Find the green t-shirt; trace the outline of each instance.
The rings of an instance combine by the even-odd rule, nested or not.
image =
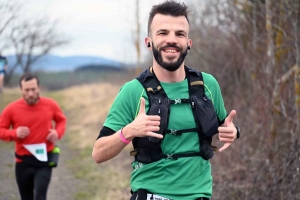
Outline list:
[[[149,164],[145,164],[134,161],[132,164],[133,170],[131,176],[131,187],[133,191],[140,189],[145,189],[155,194],[174,200],[190,200],[202,197],[206,197],[210,198],[212,193],[212,184],[211,167],[210,162],[203,159],[199,156],[179,158],[177,160],[163,159]],[[143,97],[146,101],[146,112],[148,109],[148,97],[143,87],[138,80],[135,79],[123,85],[110,110],[104,125],[116,131],[132,122],[139,112],[140,98]],[[161,145],[163,154],[170,154],[199,152],[199,141],[197,132],[184,133],[180,136],[166,134]],[[192,110],[189,104],[171,104],[170,115],[168,129],[178,130],[197,127],[193,116]],[[202,73],[205,86],[205,95],[212,100],[217,115],[220,120],[224,120],[227,114],[225,108],[219,85],[216,80],[212,75],[206,73]],[[188,82],[186,78],[183,82],[169,83],[160,82],[163,88],[170,99],[178,99],[189,98],[188,89]]]

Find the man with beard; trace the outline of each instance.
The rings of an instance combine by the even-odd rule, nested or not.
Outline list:
[[[236,111],[232,111],[227,115],[218,82],[212,75],[198,72],[184,65],[185,58],[192,45],[192,41],[188,36],[189,32],[188,9],[185,4],[173,1],[167,1],[161,4],[153,6],[149,16],[148,25],[148,35],[145,39],[145,43],[149,50],[153,52],[153,65],[141,73],[137,78],[127,83],[122,87],[113,104],[93,148],[92,156],[96,163],[104,162],[118,155],[126,145],[132,142],[133,150],[129,154],[135,158],[132,163],[131,184],[132,195],[130,200],[163,199],[182,200],[209,199],[212,194],[212,181],[210,159],[216,149],[211,146],[212,138],[215,134],[220,141],[226,143],[219,149],[219,153],[228,148],[233,141],[239,137],[239,129],[234,126],[233,121]]]
[[[23,98],[16,100],[5,107],[0,116],[0,139],[8,142],[13,140],[15,143],[15,152],[16,158],[15,173],[20,195],[22,200],[45,200],[52,173],[52,168],[58,163],[50,163],[53,153],[58,153],[58,148],[54,145],[57,140],[61,139],[65,131],[66,123],[66,118],[59,106],[53,99],[39,96],[40,87],[38,77],[32,74],[25,74],[20,77],[19,82],[20,88]]]

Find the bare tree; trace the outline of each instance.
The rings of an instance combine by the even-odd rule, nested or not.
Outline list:
[[[134,40],[136,52],[137,53],[137,57],[136,70],[135,75],[138,75],[140,72],[142,68],[141,67],[141,52],[140,37],[141,33],[140,22],[140,15],[139,0],[136,0],[136,8],[135,15],[136,25],[135,36]]]
[[[220,84],[228,110],[237,109],[236,124],[242,127],[242,137],[236,142],[224,153],[215,156],[212,160],[214,187],[213,199],[297,199],[300,195],[299,165],[300,147],[299,141],[300,135],[299,128],[300,124],[299,111],[300,103],[299,43],[299,1],[289,0],[270,1],[264,0],[206,0],[201,4],[195,0],[192,7],[194,16],[190,18],[191,28],[190,36],[193,41],[193,46],[188,59],[187,64],[215,75]]]
[[[274,50],[275,52],[273,36],[272,19],[273,14],[272,11],[272,1],[270,0],[265,0],[266,14],[266,22],[267,40],[267,54],[268,62],[265,68],[267,74],[270,74],[272,70],[275,65],[275,55]]]
[[[0,17],[0,35],[1,41],[5,41],[6,48],[13,49],[16,59],[16,63],[9,63],[7,73],[5,77],[5,83],[9,82],[12,76],[19,67],[22,72],[28,72],[33,70],[33,64],[37,62],[41,57],[49,53],[53,49],[69,43],[69,40],[62,34],[58,33],[58,21],[51,20],[47,17],[37,17],[33,19],[27,19],[19,13],[25,8],[25,4],[18,4],[12,1],[7,1],[5,2],[0,2],[0,11],[3,11],[5,17]]]
[[[5,31],[7,31],[12,22],[17,18],[17,13],[20,9],[21,5],[13,1],[8,1],[6,2],[0,3],[0,11],[1,15],[0,20],[0,37],[4,35]],[[1,39],[0,47],[2,48],[6,48],[8,45],[7,41],[4,38],[2,41]]]

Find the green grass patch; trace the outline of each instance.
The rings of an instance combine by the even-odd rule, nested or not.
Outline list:
[[[130,171],[126,169],[122,169],[122,173],[120,173],[120,169],[116,166],[118,165],[116,161],[109,161],[100,165],[95,163],[92,158],[92,146],[87,147],[83,148],[79,148],[77,144],[78,144],[76,137],[79,133],[75,131],[73,132],[68,132],[68,134],[65,141],[68,141],[68,145],[72,153],[69,155],[69,159],[67,163],[68,168],[69,168],[78,180],[80,180],[80,185],[77,194],[75,195],[75,199],[88,199],[95,200],[118,199],[128,199],[124,193],[130,194],[129,193],[130,188],[129,183],[129,177],[124,177],[124,173],[129,176]],[[120,159],[118,162],[122,162]]]
[[[4,165],[9,168],[14,168],[14,165],[11,163],[9,164]]]
[[[84,192],[78,192],[75,197],[75,200],[90,199],[91,197],[88,193]]]

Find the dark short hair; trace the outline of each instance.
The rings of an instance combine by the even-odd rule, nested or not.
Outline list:
[[[21,89],[22,87],[21,82],[23,81],[27,82],[25,81],[31,81],[29,80],[36,79],[37,81],[38,86],[39,84],[39,79],[37,75],[30,73],[26,73],[22,75],[19,80],[19,85]]]
[[[150,35],[150,27],[152,23],[154,16],[158,14],[167,15],[169,15],[175,17],[184,16],[187,20],[189,24],[188,14],[190,11],[188,10],[188,6],[184,3],[183,2],[181,3],[171,0],[170,1],[168,0],[163,3],[156,5],[153,6],[149,14],[148,23],[148,35]]]

